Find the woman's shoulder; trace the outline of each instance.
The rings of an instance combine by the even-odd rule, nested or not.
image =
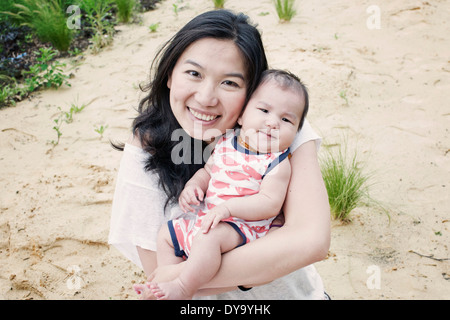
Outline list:
[[[314,141],[316,146],[317,151],[319,150],[322,140],[322,139],[315,131],[312,127],[308,120],[309,119],[305,119],[303,126],[299,132],[297,132],[296,136],[290,148],[291,152],[293,152],[299,147],[303,144],[310,141]]]
[[[137,147],[141,149],[143,149],[142,143],[138,133],[134,133],[136,134],[131,134],[127,141],[126,140],[126,144],[131,145]]]

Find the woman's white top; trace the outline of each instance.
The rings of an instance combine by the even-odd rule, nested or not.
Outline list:
[[[146,171],[144,167],[148,154],[143,149],[126,143],[121,161],[116,183],[112,209],[109,238],[108,242],[115,247],[127,258],[142,269],[136,246],[153,251],[157,249],[157,237],[160,227],[169,220],[180,217],[183,213],[177,205],[168,206],[164,211],[164,207],[167,197],[158,184],[159,179],[157,175],[150,171]],[[312,264],[265,285],[256,287],[244,292],[238,290],[219,295],[218,299],[265,299],[269,300],[284,299],[323,299],[324,291],[322,280]],[[291,147],[292,152],[302,144],[309,141],[314,140],[318,150],[322,140],[314,131],[306,119],[301,130],[297,135]]]

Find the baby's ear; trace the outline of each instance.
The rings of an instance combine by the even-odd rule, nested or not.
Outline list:
[[[237,118],[237,122],[242,128],[242,116],[239,116],[238,120]]]

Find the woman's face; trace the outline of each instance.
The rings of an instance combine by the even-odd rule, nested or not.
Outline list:
[[[193,43],[186,49],[177,62],[169,79],[167,85],[170,90],[170,102],[173,113],[181,126],[188,134],[194,138],[208,141],[222,134],[228,129],[233,128],[239,116],[245,101],[247,91],[246,82],[246,75],[243,58],[239,50],[231,40],[219,40],[211,38],[204,38]]]

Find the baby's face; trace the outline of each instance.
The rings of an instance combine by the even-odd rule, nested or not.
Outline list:
[[[238,119],[238,123],[242,126],[240,135],[243,140],[252,148],[262,153],[282,151],[289,147],[292,143],[296,135],[303,112],[304,106],[304,99],[302,95],[290,88],[284,89],[274,80],[270,79],[259,86],[250,99],[246,107],[242,116]]]

